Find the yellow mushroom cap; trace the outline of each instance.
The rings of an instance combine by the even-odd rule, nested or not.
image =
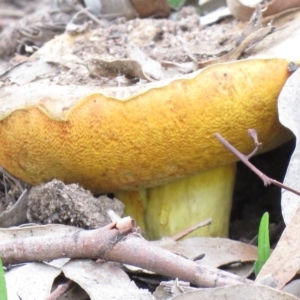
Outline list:
[[[88,94],[84,88],[67,86],[53,86],[47,90],[52,92],[46,93],[47,89],[32,83],[8,90],[3,86],[0,91],[1,105],[6,108],[8,101],[16,101],[18,97],[31,98],[32,104],[25,103],[14,108],[3,110],[0,125],[0,164],[13,175],[31,184],[36,184],[56,178],[68,183],[76,182],[95,192],[104,192],[135,189],[155,186],[236,161],[235,157],[214,138],[214,133],[219,132],[231,143],[245,154],[253,149],[253,142],[247,135],[247,129],[255,128],[263,145],[263,151],[270,150],[290,138],[290,133],[278,122],[277,98],[289,74],[288,61],[280,59],[254,59],[216,65],[164,84],[151,86],[126,98],[113,97],[104,92],[92,91]],[[74,102],[64,106],[64,96]],[[61,110],[57,113],[56,106],[59,100]],[[59,91],[59,98],[55,92],[56,87]]]

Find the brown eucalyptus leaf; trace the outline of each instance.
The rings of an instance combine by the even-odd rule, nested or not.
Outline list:
[[[91,77],[107,77],[108,79],[112,79],[117,77],[123,75],[128,78],[136,78],[145,80],[152,81],[150,77],[149,77],[144,73],[141,65],[137,61],[128,59],[124,59],[118,60],[108,61],[98,58],[94,58],[87,60],[86,65],[89,71]]]
[[[170,8],[169,4],[167,0],[154,0],[150,1],[146,0],[130,0],[131,3],[138,13],[138,16],[141,18],[152,16],[153,17],[168,17],[168,16],[170,12]]]

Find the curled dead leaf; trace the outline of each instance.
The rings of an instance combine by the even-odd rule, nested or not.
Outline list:
[[[141,65],[136,61],[128,59],[116,60],[112,61],[108,61],[98,58],[92,58],[87,60],[85,64],[89,71],[90,76],[95,77],[99,77],[97,76],[104,77],[111,79],[118,77],[116,76],[124,75],[126,78],[131,79],[135,78],[142,79],[149,81],[152,81],[152,79],[144,73]]]
[[[255,6],[263,2],[259,0],[252,0],[248,1],[242,0],[227,0],[227,4],[233,16],[238,19],[246,21],[250,19],[251,16],[255,9]],[[274,0],[262,5],[261,5],[263,12],[264,17],[275,15],[284,11],[291,9],[300,8],[300,2],[297,0],[284,0],[286,1],[278,0]]]
[[[170,12],[170,8],[169,4],[167,0],[154,0],[150,1],[146,0],[130,0],[131,3],[138,13],[139,17],[143,18],[146,17],[152,16],[153,17],[168,17]]]

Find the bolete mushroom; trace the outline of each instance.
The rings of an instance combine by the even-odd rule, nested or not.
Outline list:
[[[223,236],[227,234],[236,158],[214,138],[214,133],[219,132],[240,151],[247,153],[253,149],[253,142],[246,134],[248,128],[255,128],[263,145],[263,152],[272,149],[290,139],[290,134],[278,121],[277,98],[290,73],[288,69],[289,61],[281,59],[253,59],[214,65],[174,80],[148,84],[128,96],[128,88],[103,89],[71,85],[61,85],[39,80],[18,86],[14,84],[3,85],[0,90],[0,111],[1,115],[0,130],[0,165],[16,177],[34,185],[56,178],[68,183],[77,183],[94,192],[114,192],[126,205],[129,213],[146,232],[151,239],[167,234],[172,234],[207,217],[213,217],[213,224],[203,231],[207,234]],[[126,92],[127,96],[117,96]]]

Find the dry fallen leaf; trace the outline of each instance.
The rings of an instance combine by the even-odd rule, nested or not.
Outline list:
[[[42,263],[35,262],[16,267],[14,267],[9,271],[5,273],[5,277],[8,297],[9,300],[32,300],[45,299],[49,296],[54,280],[61,272],[61,270]]]
[[[286,83],[280,94],[278,102],[279,114],[279,118],[281,123],[292,131],[296,137],[296,147],[291,157],[284,181],[285,184],[299,191],[300,191],[300,143],[300,107],[299,103],[300,93],[300,87],[299,83],[300,79],[300,70],[298,68]],[[283,191],[281,203],[282,207],[282,212],[285,223],[288,224],[291,220],[300,205],[300,197],[288,191]]]
[[[257,247],[240,242],[223,238],[195,237],[176,242],[169,238],[165,238],[160,241],[153,242],[157,245],[163,248],[188,258],[194,260],[196,259],[198,263],[212,266],[213,267],[219,267],[224,265],[228,265],[232,263],[241,262],[241,263],[255,261],[257,258]],[[199,260],[196,258],[203,254],[205,256]]]
[[[9,209],[7,209],[0,214],[0,226],[1,228],[5,228],[22,224],[26,222],[27,221],[27,217],[26,212],[28,202],[27,195],[27,190],[25,190],[20,196],[16,203]]]
[[[176,280],[164,281],[162,281],[153,294],[154,295],[156,300],[161,300],[170,299],[170,298],[188,291],[195,290],[198,288],[193,287],[192,288],[188,282],[180,281],[177,278]]]
[[[47,78],[53,76],[57,73],[57,65],[49,63],[40,61],[26,61],[13,66],[8,70],[1,74],[0,73],[0,78],[3,80],[9,79],[10,81],[15,83],[18,85],[22,85],[38,80],[42,78]],[[23,75],[26,74],[26,76]]]
[[[261,3],[265,2],[261,0],[227,0],[228,7],[233,15],[238,19],[247,21],[250,17],[255,9],[255,6],[260,4],[263,9],[263,16],[266,17],[273,15],[279,14],[287,10],[298,8],[300,7],[300,2],[297,0],[276,0],[268,1],[262,5]]]
[[[62,225],[54,224],[56,225],[52,224],[50,225],[30,225],[19,227],[13,227],[5,229],[0,228],[0,241],[10,240],[18,238],[34,237],[45,236],[49,237],[54,236],[61,235],[80,230],[84,230],[82,229],[71,226]]]
[[[134,60],[127,59],[108,61],[98,58],[90,58],[85,63],[89,71],[91,77],[106,77],[109,79],[113,79],[119,76],[124,76],[129,79],[137,78],[138,79],[143,79],[148,81],[152,81],[151,77],[150,77],[145,73],[141,64]]]
[[[218,288],[210,289],[201,289],[194,291],[189,291],[180,295],[170,298],[173,300],[195,300],[199,299],[204,300],[218,300],[222,299],[239,300],[243,299],[252,300],[256,300],[260,299],[267,300],[274,300],[272,299],[281,300],[295,300],[300,298],[295,297],[291,295],[278,290],[273,289],[269,287],[260,285],[248,285],[244,284],[242,285],[235,285]]]
[[[133,43],[129,43],[127,47],[127,53],[129,58],[136,61],[140,64],[143,71],[147,76],[156,80],[162,80],[164,77],[163,71],[161,66],[159,62],[151,58],[142,51]]]
[[[151,293],[144,289],[139,289],[123,270],[112,263],[99,263],[89,260],[73,260],[61,268],[66,277],[72,280],[81,286],[88,294],[92,300],[104,299],[107,300],[120,299],[129,300],[133,299],[148,300],[153,300]]]
[[[267,58],[284,57],[292,61],[299,62],[299,52],[297,46],[299,41],[300,31],[300,11],[297,11],[277,19],[272,22],[272,26],[275,26],[276,28],[275,32],[268,36],[263,40],[259,43],[254,46],[249,52],[250,58]]]

